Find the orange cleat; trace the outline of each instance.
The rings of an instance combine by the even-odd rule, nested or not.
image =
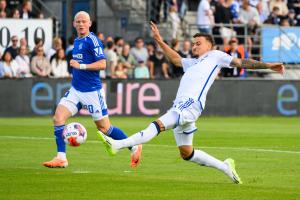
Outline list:
[[[135,168],[140,164],[142,152],[142,145],[140,145],[142,144],[138,145],[132,148],[131,157],[131,162],[130,167]]]
[[[51,168],[66,168],[68,165],[68,161],[66,160],[61,159],[57,157],[55,157],[50,161],[45,162],[44,161],[43,166]]]

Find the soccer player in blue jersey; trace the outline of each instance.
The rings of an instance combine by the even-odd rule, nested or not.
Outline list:
[[[108,116],[107,108],[104,93],[98,71],[106,69],[106,60],[103,51],[103,44],[89,29],[91,25],[91,22],[89,14],[83,11],[79,11],[74,18],[73,25],[76,29],[78,37],[74,40],[73,58],[70,62],[70,64],[73,68],[72,75],[73,73],[72,86],[60,101],[57,107],[53,118],[54,124],[54,132],[57,148],[57,155],[51,160],[43,163],[44,166],[53,168],[62,167],[68,167],[68,162],[66,156],[66,146],[62,137],[62,133],[67,119],[74,115],[83,107],[87,109],[93,118],[98,130],[116,140],[124,139],[127,138],[123,131],[116,127],[111,125]],[[131,152],[131,167],[135,167],[139,164],[141,155],[142,148],[141,144],[130,148]]]

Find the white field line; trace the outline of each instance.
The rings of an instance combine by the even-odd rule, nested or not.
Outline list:
[[[266,149],[255,148],[241,147],[217,147],[205,146],[202,146],[198,147],[194,147],[197,148],[210,149],[229,150],[244,151],[263,152],[281,153],[296,154],[300,154],[300,151],[292,151],[284,150]],[[54,136],[53,138],[45,137],[36,137],[18,136],[0,136],[0,139],[7,139],[26,140],[54,140]],[[145,146],[160,147],[172,148],[176,148],[176,146],[174,145],[169,145],[151,144],[144,144]],[[88,140],[87,143],[100,143],[100,141],[94,140]]]

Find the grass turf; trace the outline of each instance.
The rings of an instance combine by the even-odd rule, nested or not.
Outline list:
[[[68,153],[69,167],[65,169],[50,169],[43,167],[41,163],[52,158],[55,154],[55,144],[52,131],[51,118],[0,118],[0,199],[57,199],[158,199],[186,199],[225,200],[286,199],[293,200],[300,199],[300,127],[299,118],[244,117],[240,118],[202,117],[198,122],[198,131],[194,137],[194,146],[201,149],[222,160],[228,157],[235,158],[238,172],[244,183],[243,185],[235,185],[224,175],[219,171],[180,160],[171,130],[162,134],[144,146],[142,164],[138,169],[134,170],[129,168],[129,150],[124,150],[114,157],[109,157],[105,151],[104,146],[97,141],[96,134],[96,129],[90,118],[73,118],[69,121],[77,121],[85,125],[88,131],[88,141],[78,148],[68,147]],[[130,134],[141,130],[155,118],[140,117],[136,118],[130,117],[112,117],[111,122]]]

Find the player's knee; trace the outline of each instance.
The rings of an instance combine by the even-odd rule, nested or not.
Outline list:
[[[64,116],[60,114],[57,114],[57,113],[53,116],[53,120],[54,124],[61,124],[59,125],[64,124],[65,124],[66,120]]]
[[[193,157],[194,151],[193,147],[191,146],[183,146],[185,147],[180,147],[179,150],[180,150],[180,154],[181,158],[188,161],[189,160]]]
[[[98,125],[97,123],[97,129],[103,133],[106,134],[108,131],[109,129],[110,128],[102,125]]]

